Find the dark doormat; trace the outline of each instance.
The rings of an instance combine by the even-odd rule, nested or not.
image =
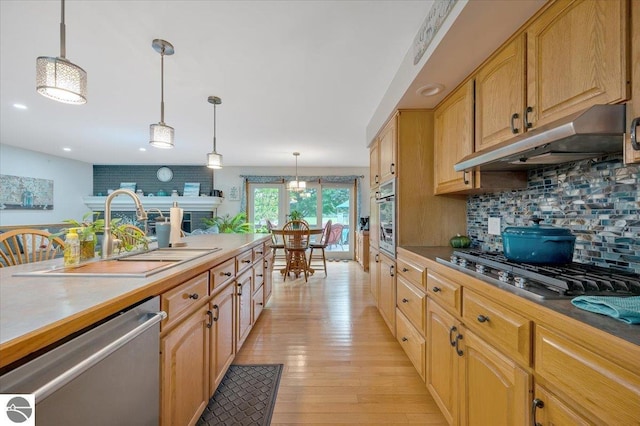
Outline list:
[[[283,364],[269,364],[265,365],[231,365],[196,425],[222,425],[226,426],[237,425],[241,426],[254,425],[269,425],[271,420],[283,367]]]

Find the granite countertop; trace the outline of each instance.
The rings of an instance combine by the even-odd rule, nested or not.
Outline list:
[[[183,237],[187,249],[221,249],[214,252],[146,277],[85,277],[81,276],[73,277],[14,276],[14,274],[61,266],[64,259],[59,259],[4,268],[0,268],[0,368],[28,354],[40,349],[149,297],[158,295],[205,271],[223,261],[262,241],[269,241],[270,236],[265,234],[212,234]]]
[[[636,324],[628,324],[619,320],[603,315],[580,309],[574,306],[571,302],[571,298],[561,299],[553,299],[540,301],[526,298],[529,302],[561,314],[572,319],[600,330],[636,345],[640,347],[640,325]],[[448,259],[455,249],[448,247],[407,246],[401,248],[435,262],[438,257]],[[497,289],[499,288],[487,282],[481,281],[484,285]],[[509,292],[505,290],[500,290],[502,291],[524,299],[524,297]],[[481,282],[479,279],[472,279],[476,282]],[[438,264],[444,267],[448,267],[446,265]]]

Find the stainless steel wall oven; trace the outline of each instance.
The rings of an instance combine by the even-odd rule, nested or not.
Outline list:
[[[395,258],[396,252],[396,213],[395,190],[395,179],[380,185],[378,200],[379,222],[379,247],[382,251]]]

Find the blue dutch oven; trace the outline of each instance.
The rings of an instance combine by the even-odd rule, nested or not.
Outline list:
[[[570,263],[572,260],[576,237],[572,235],[571,231],[568,229],[549,226],[541,226],[539,222],[543,220],[536,217],[531,220],[536,223],[532,226],[514,227],[507,227],[502,233],[504,255],[508,259],[512,261],[543,264],[557,264]]]

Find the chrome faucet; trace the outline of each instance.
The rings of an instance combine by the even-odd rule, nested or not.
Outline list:
[[[102,245],[102,258],[106,259],[113,254],[113,237],[111,233],[111,201],[117,196],[122,194],[130,196],[133,200],[136,206],[136,216],[139,221],[147,221],[147,214],[139,198],[133,191],[126,189],[117,189],[106,197],[104,211],[104,219],[105,223],[104,228],[104,233]]]

